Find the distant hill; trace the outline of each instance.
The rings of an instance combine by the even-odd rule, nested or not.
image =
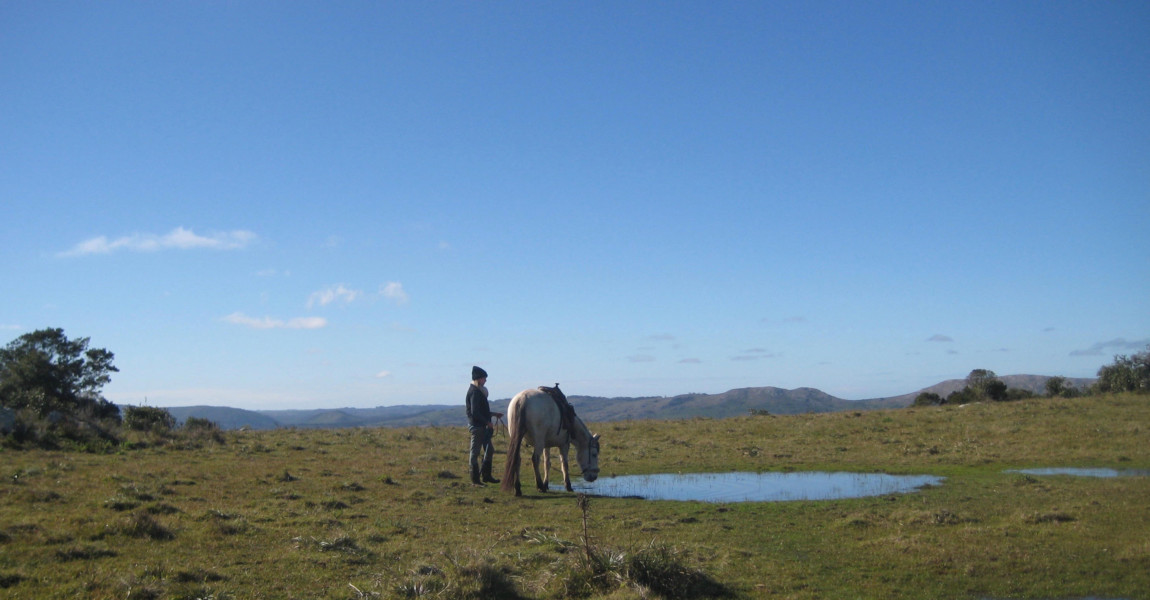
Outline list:
[[[953,379],[944,381],[918,391],[888,399],[897,405],[909,406],[920,393],[928,392],[937,394],[943,398],[954,392],[962,390],[966,385],[966,379]],[[1032,375],[1009,375],[998,377],[1008,388],[1026,390],[1038,395],[1045,394],[1045,383],[1053,377],[1050,376]],[[1093,378],[1065,378],[1068,385],[1084,390],[1091,386],[1097,380]]]
[[[893,397],[862,400],[844,400],[813,388],[784,389],[773,387],[740,388],[717,394],[686,394],[670,397],[612,397],[568,396],[580,417],[590,423],[651,419],[719,418],[746,415],[756,410],[778,415],[900,408],[909,407],[920,392],[933,392],[943,397],[966,386],[964,378],[945,381],[911,393]],[[260,411],[204,406],[169,408],[169,412],[181,423],[191,416],[212,420],[225,429],[248,427],[252,429],[272,429],[280,427],[321,428],[362,427],[466,426],[465,410],[461,401],[459,405],[404,405],[387,407]],[[1024,389],[1039,394],[1044,393],[1048,376],[1026,375],[1010,375],[999,377],[1010,388]],[[1095,380],[1067,378],[1067,382],[1082,390]],[[492,410],[505,413],[510,399],[492,401]]]
[[[212,421],[224,429],[239,429],[245,427],[253,429],[273,429],[281,426],[276,420],[268,416],[255,411],[227,407],[207,406],[192,406],[167,408],[168,412],[180,423],[185,422],[188,417],[195,417]]]

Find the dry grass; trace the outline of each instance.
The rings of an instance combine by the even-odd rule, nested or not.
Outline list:
[[[1150,478],[1089,479],[1008,474],[1003,469],[1036,466],[1098,466],[1150,469],[1150,400],[1126,396],[798,416],[603,424],[603,476],[678,471],[833,470],[939,474],[948,478],[944,485],[914,494],[841,501],[727,504],[591,499],[587,524],[573,494],[531,494],[519,499],[465,483],[467,432],[458,428],[317,430],[227,433],[222,440],[179,448],[153,446],[106,455],[0,450],[0,598],[511,598],[740,596],[782,598],[953,598],[1150,597]]]

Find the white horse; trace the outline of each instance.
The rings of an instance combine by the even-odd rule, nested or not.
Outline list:
[[[545,493],[549,486],[550,460],[549,447],[559,447],[565,487],[567,491],[572,491],[568,467],[568,452],[571,442],[576,446],[576,457],[585,480],[592,483],[598,476],[599,435],[593,435],[580,418],[572,414],[569,428],[563,421],[558,404],[548,393],[540,389],[529,389],[521,392],[512,399],[508,407],[509,442],[507,463],[501,489],[521,497],[520,478],[520,446],[524,438],[534,449],[532,456],[537,488]],[[543,471],[540,475],[540,462],[543,458]]]

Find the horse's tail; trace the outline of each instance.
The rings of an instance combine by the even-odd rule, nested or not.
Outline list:
[[[502,491],[519,495],[519,486],[521,458],[521,444],[526,428],[526,415],[525,406],[521,403],[515,406],[515,413],[513,418],[509,418],[508,423],[509,433],[508,431],[509,443],[505,471],[501,486]]]

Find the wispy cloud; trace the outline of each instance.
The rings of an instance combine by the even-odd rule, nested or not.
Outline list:
[[[1093,344],[1090,348],[1072,351],[1069,356],[1102,356],[1117,352],[1141,350],[1150,344],[1150,340],[1139,340],[1129,341],[1124,338],[1116,338],[1108,341]]]
[[[182,227],[178,227],[164,235],[141,233],[110,239],[104,235],[86,240],[77,244],[71,249],[57,254],[64,257],[79,256],[97,254],[107,254],[118,251],[151,252],[172,249],[200,249],[231,250],[245,248],[258,237],[253,232],[242,230],[201,235]]]
[[[377,378],[386,378],[390,376],[391,372],[387,370],[383,370],[375,374],[376,379]]]
[[[634,363],[640,363],[653,362],[657,359],[654,356],[646,354],[637,354],[626,357],[628,361]]]
[[[955,341],[949,336],[941,334],[936,334],[926,339],[926,341],[931,342],[942,342],[946,343]]]
[[[248,316],[240,312],[236,312],[221,319],[232,324],[245,326],[257,329],[318,329],[327,326],[327,320],[319,317],[299,317],[286,320],[269,317],[258,318]]]
[[[703,362],[697,358],[685,358],[678,361],[679,364],[700,364]]]
[[[307,308],[312,308],[317,305],[324,306],[336,302],[344,304],[348,304],[354,301],[363,295],[361,291],[349,289],[342,284],[314,292],[309,297],[307,304]]]
[[[22,326],[13,324],[0,324],[0,330],[11,331],[20,331],[24,329]]]
[[[731,357],[731,361],[751,361],[766,358],[775,358],[779,356],[777,353],[771,352],[763,348],[752,348],[743,351],[738,355]]]
[[[398,282],[388,282],[380,286],[379,294],[383,297],[392,301],[399,305],[405,304],[409,301],[409,297],[402,284]]]

